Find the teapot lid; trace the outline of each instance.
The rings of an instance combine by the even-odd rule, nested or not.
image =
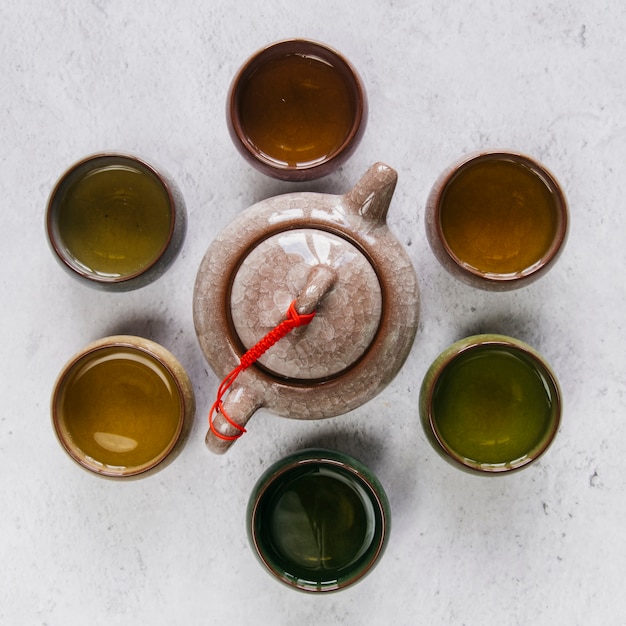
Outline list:
[[[357,246],[344,237],[316,228],[300,228],[276,233],[261,241],[244,257],[233,279],[230,297],[230,314],[235,332],[245,351],[255,345],[284,318],[290,303],[295,300],[298,313],[317,313],[308,326],[292,332],[270,348],[259,359],[257,363],[275,375],[289,379],[310,381],[339,375],[359,360],[371,344],[379,329],[382,312],[382,291],[377,275],[368,258]]]

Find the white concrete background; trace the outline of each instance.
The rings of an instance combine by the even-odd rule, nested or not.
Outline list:
[[[625,624],[626,516],[626,363],[624,359],[626,143],[626,9],[622,1],[541,0],[298,2],[115,0],[3,1],[0,10],[0,138],[2,398],[0,417],[0,621],[3,625],[144,624],[367,624],[482,625]],[[323,422],[301,423],[258,412],[246,434],[224,458],[204,450],[205,415],[218,383],[199,350],[192,323],[192,294],[196,270],[209,243],[232,218],[255,201],[296,188],[252,172],[231,146],[224,120],[225,95],[232,75],[250,53],[271,41],[292,36],[312,37],[340,49],[360,70],[370,98],[370,121],[360,149],[339,172],[299,188],[344,193],[374,161],[383,160],[400,172],[388,222],[413,258],[423,297],[422,316],[414,348],[399,376],[376,399],[349,415]],[[387,488],[393,511],[392,537],[382,562],[365,581],[339,594],[313,598],[282,587],[261,569],[248,547],[243,516],[250,490],[263,469],[289,451],[318,443],[354,454],[372,467]],[[127,484],[106,482],[79,470],[57,446],[49,421],[49,397],[56,375],[69,356],[89,341],[119,331],[140,334],[162,343],[180,358],[194,381],[199,409],[189,443],[173,465],[153,477]],[[424,201],[431,185],[444,166],[467,152],[492,146],[524,151],[543,161],[560,179],[570,200],[572,225],[568,246],[555,269],[537,284],[509,294],[487,294],[459,284],[440,268],[427,246],[423,224]],[[566,409],[558,439],[540,463],[511,477],[486,479],[465,475],[442,461],[428,446],[417,417],[420,381],[433,358],[453,340],[480,331],[501,331],[528,341],[546,356],[561,379]],[[168,273],[153,285],[132,293],[108,296],[75,283],[60,270],[46,246],[43,218],[47,197],[59,174],[76,159],[102,149],[132,150],[164,166],[179,183],[188,204],[189,230],[182,254]]]

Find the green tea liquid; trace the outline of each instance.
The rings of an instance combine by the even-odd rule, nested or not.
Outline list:
[[[263,515],[268,524],[267,538],[286,570],[310,581],[325,581],[332,580],[361,557],[371,544],[374,532],[374,510],[365,493],[351,479],[321,467],[306,472],[283,485],[274,496]]]
[[[86,172],[71,183],[60,200],[58,219],[58,230],[64,246],[76,263],[88,271],[103,277],[116,277],[131,276],[154,263],[163,251],[169,240],[173,218],[168,193],[157,177],[151,171],[123,162],[112,162]]]
[[[351,130],[356,107],[351,91],[339,71],[331,65],[317,58],[295,54],[290,54],[269,61],[254,72],[243,89],[239,111],[242,127],[252,145],[269,159],[277,163],[294,166],[315,163],[334,153],[342,144]]]
[[[162,454],[174,441],[182,416],[180,400],[174,378],[158,361],[135,350],[115,347],[102,349],[75,370],[63,386],[60,405],[61,425],[78,448],[95,462],[106,467],[119,469],[140,467]]]
[[[553,193],[544,180],[528,166],[511,160],[491,158],[479,160],[464,167],[452,179],[447,186],[441,200],[441,226],[445,240],[453,254],[464,264],[480,272],[500,274],[516,274],[533,267],[545,257],[556,235],[557,227],[557,204]]]
[[[535,448],[548,433],[553,422],[553,398],[548,384],[541,374],[527,359],[502,347],[482,346],[465,351],[447,366],[436,385],[433,396],[433,412],[436,430],[449,447],[464,459],[487,465],[508,464],[523,458]]]

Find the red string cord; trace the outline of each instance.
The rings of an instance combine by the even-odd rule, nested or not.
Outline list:
[[[315,316],[315,311],[310,314],[299,314],[295,308],[295,300],[289,306],[285,319],[266,335],[256,344],[241,356],[239,364],[225,377],[218,388],[216,401],[212,406],[209,413],[209,426],[214,435],[223,440],[232,441],[240,437],[246,430],[245,428],[230,418],[224,409],[222,399],[232,385],[239,374],[255,362],[271,347],[295,328],[309,324]],[[214,415],[217,410],[229,424],[239,431],[237,434],[230,436],[219,433],[214,424]]]

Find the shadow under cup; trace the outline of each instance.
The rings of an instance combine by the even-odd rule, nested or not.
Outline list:
[[[388,538],[390,519],[389,505],[383,488],[369,470],[358,461],[346,455],[326,450],[313,449],[295,453],[271,466],[258,481],[250,498],[247,515],[248,537],[257,557],[270,573],[283,583],[300,590],[310,592],[337,591],[355,583],[369,572],[381,556]]]
[[[486,475],[502,474],[525,467],[539,458],[551,444],[559,428],[562,406],[560,389],[557,379],[543,358],[532,348],[519,340],[499,335],[477,335],[457,342],[444,351],[433,363],[425,376],[420,393],[420,415],[425,432],[434,449],[445,459],[461,469]]]
[[[177,359],[163,347],[147,339],[129,336],[112,336],[89,344],[69,361],[60,374],[54,389],[51,405],[52,422],[57,438],[69,456],[84,469],[103,477],[125,479],[144,476],[164,467],[172,461],[185,443],[192,423],[195,405],[191,382]]]

